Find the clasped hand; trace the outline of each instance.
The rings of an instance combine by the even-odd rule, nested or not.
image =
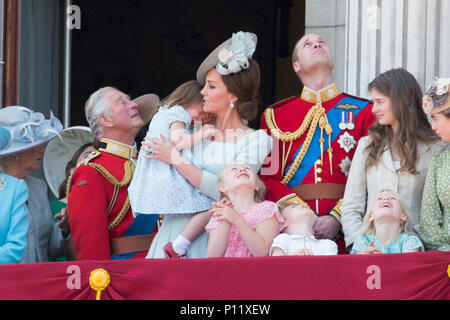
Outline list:
[[[228,224],[236,224],[237,221],[242,218],[239,213],[235,210],[234,205],[229,199],[225,198],[218,202],[212,202],[213,208],[209,210],[213,215],[213,217],[216,217],[218,221],[230,223]]]

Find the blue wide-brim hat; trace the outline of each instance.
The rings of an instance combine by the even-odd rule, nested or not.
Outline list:
[[[63,128],[61,121],[50,112],[50,119],[46,119],[43,114],[21,106],[11,106],[0,109],[0,157],[4,157],[14,155],[47,143],[59,135]]]

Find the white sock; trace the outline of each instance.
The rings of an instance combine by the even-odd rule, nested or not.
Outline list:
[[[172,246],[174,250],[177,254],[182,255],[186,253],[186,251],[191,244],[191,242],[181,235],[177,235],[179,236],[172,242]]]

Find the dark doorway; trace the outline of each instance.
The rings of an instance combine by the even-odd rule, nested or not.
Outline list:
[[[260,90],[261,102],[260,115],[266,106],[274,103],[277,56],[279,53],[277,44],[278,38],[276,32],[280,33],[280,9],[290,7],[293,1],[267,0],[237,0],[223,1],[199,0],[161,1],[139,0],[75,0],[72,4],[79,5],[81,12],[81,29],[72,31],[72,62],[71,125],[85,125],[84,104],[91,93],[104,86],[113,86],[133,97],[152,92],[163,98],[183,82],[195,78],[196,70],[205,57],[218,45],[230,37],[233,32],[241,31],[249,31],[258,35],[258,44],[254,57],[259,63],[262,74],[262,81]],[[259,124],[259,117],[249,124],[256,128]]]

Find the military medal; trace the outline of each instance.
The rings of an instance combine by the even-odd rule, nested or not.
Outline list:
[[[345,150],[348,153],[356,144],[356,142],[353,136],[352,136],[347,132],[346,132],[342,135],[341,135],[338,141],[339,144],[341,148]]]
[[[354,119],[354,114],[353,112],[349,112],[348,115],[348,119],[346,120],[348,120],[346,125],[348,130],[353,130],[355,128]]]
[[[343,159],[339,165],[339,166],[341,169],[341,171],[346,175],[344,176],[348,176],[351,165],[351,161],[348,156],[344,159]]]
[[[340,118],[339,129],[344,130],[347,128],[346,121],[346,115],[344,111],[342,111],[340,115]]]
[[[1,177],[0,180],[0,191],[3,191],[6,187],[6,182],[4,177]]]

